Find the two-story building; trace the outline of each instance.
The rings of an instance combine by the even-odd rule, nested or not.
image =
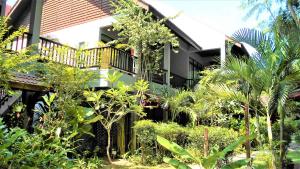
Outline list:
[[[41,55],[46,55],[52,60],[56,62],[85,69],[91,69],[99,71],[99,74],[106,75],[110,72],[118,70],[123,73],[121,80],[129,84],[134,83],[136,71],[136,64],[133,50],[129,51],[125,51],[112,47],[102,47],[97,45],[99,41],[108,42],[118,38],[118,32],[112,31],[112,25],[114,19],[111,13],[112,8],[110,4],[110,0],[18,0],[8,15],[10,19],[10,24],[15,28],[22,26],[28,27],[29,32],[15,39],[9,48],[16,51],[36,43]],[[175,88],[192,88],[198,82],[200,77],[198,72],[207,66],[220,62],[221,58],[225,59],[225,35],[222,43],[223,47],[212,48],[210,49],[201,47],[206,44],[201,44],[172,21],[168,20],[165,24],[178,37],[179,43],[179,52],[175,53],[170,45],[165,45],[164,48],[161,73],[152,75],[151,88],[161,88],[165,86],[169,86]],[[0,93],[0,115],[4,113],[14,102],[20,100],[20,96],[25,103],[29,104],[28,109],[32,108],[32,104],[25,100],[35,100],[36,93],[40,92],[38,79],[29,75],[16,75],[17,81],[13,82],[15,84],[21,83],[23,85],[15,85],[20,91],[19,95],[10,98],[4,97],[5,93]],[[149,1],[138,0],[137,4],[153,13],[158,18],[164,17],[163,13]],[[110,87],[109,83],[102,78],[92,83],[93,87],[102,88]],[[77,58],[72,57],[78,49],[84,45],[85,54]],[[64,54],[56,54],[56,48],[61,47],[66,45],[70,47]],[[242,50],[243,46],[239,45],[234,51],[238,50]]]

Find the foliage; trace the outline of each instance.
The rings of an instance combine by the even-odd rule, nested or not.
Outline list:
[[[85,91],[84,94],[86,101],[90,103],[92,110],[93,117],[85,123],[90,124],[99,121],[107,131],[108,138],[107,153],[107,157],[111,163],[110,154],[110,132],[113,124],[121,120],[126,115],[130,113],[138,114],[136,115],[140,116],[144,116],[143,108],[139,101],[142,101],[144,97],[144,93],[148,90],[148,83],[142,80],[138,81],[131,87],[126,85],[118,80],[121,76],[119,72],[115,72],[107,76],[106,80],[115,86],[114,83],[117,81],[116,88],[111,88],[107,90],[91,91]]]
[[[0,151],[0,167],[3,168],[53,168],[72,168],[76,166],[81,166],[78,168],[85,168],[84,166],[91,168],[98,168],[100,164],[98,159],[97,164],[95,159],[92,166],[89,161],[87,165],[79,162],[85,160],[78,158],[72,159],[68,156],[71,154],[75,155],[75,152],[73,148],[71,148],[72,144],[72,139],[65,137],[62,138],[56,135],[49,135],[50,133],[42,129],[40,133],[32,135],[28,133],[25,130],[18,128],[7,129],[3,123],[1,118],[0,121],[0,144],[1,142]]]
[[[177,39],[170,29],[163,24],[170,18],[157,19],[150,11],[144,9],[137,4],[142,2],[137,2],[133,0],[119,0],[117,1],[112,1],[112,6],[114,7],[113,14],[116,21],[113,25],[113,30],[119,31],[118,35],[120,38],[116,41],[123,43],[125,42],[128,46],[128,48],[132,48],[137,50],[138,68],[138,78],[146,79],[147,80],[151,78],[148,77],[148,71],[154,72],[158,69],[160,65],[160,61],[163,55],[164,44],[170,44],[174,47],[178,47],[179,43]]]
[[[237,41],[247,43],[256,49],[257,53],[255,53],[246,61],[254,62],[253,66],[258,67],[256,73],[249,71],[251,74],[254,73],[251,77],[259,77],[258,81],[260,85],[256,85],[249,83],[253,88],[261,86],[260,89],[267,94],[267,101],[264,105],[267,116],[269,139],[270,145],[272,145],[272,136],[270,118],[273,112],[277,112],[279,114],[280,124],[280,151],[281,157],[280,161],[283,162],[285,148],[284,133],[284,123],[285,117],[292,110],[290,105],[293,105],[289,95],[296,89],[299,78],[299,46],[299,42],[295,40],[293,32],[287,35],[281,33],[280,30],[276,30],[272,35],[265,34],[255,30],[246,29],[242,29],[235,34],[234,37]],[[260,95],[263,93],[255,92]]]
[[[224,148],[238,138],[239,134],[231,129],[216,127],[200,126],[192,127],[183,127],[175,123],[155,123],[149,120],[141,120],[136,122],[134,128],[136,129],[138,142],[141,144],[142,155],[145,164],[152,164],[152,162],[158,163],[161,162],[161,158],[164,156],[172,156],[158,145],[157,147],[156,136],[161,136],[189,150],[192,155],[196,156],[203,157],[204,137],[204,128],[208,128],[209,132],[209,151],[213,152],[213,149],[217,146],[219,150]]]
[[[177,144],[169,141],[161,136],[157,136],[157,141],[164,147],[173,153],[180,156],[181,158],[191,160],[206,169],[211,169],[215,168],[218,160],[224,158],[227,153],[234,150],[236,148],[247,140],[247,138],[245,137],[241,137],[237,140],[231,144],[229,145],[224,149],[222,151],[216,152],[207,157],[201,159],[192,155],[186,150]],[[174,158],[173,159],[169,158],[164,158],[164,161],[169,164],[176,168],[181,169],[191,169],[188,165]],[[235,164],[229,164],[232,166],[236,166],[241,167],[248,164],[247,163],[250,161],[244,160],[242,161],[238,161],[233,163]],[[227,168],[230,166],[226,166],[223,168]]]
[[[190,141],[189,147],[196,147],[194,148],[204,147],[204,129],[206,128],[208,129],[209,141],[209,152],[213,151],[213,148],[217,147],[219,150],[225,149],[224,148],[235,141],[239,136],[239,134],[235,131],[232,129],[223,128],[219,127],[210,127],[202,126],[198,126],[191,130],[188,138]],[[201,149],[197,151],[200,151],[203,155],[203,151],[201,151]]]
[[[286,143],[287,144],[291,143],[292,139],[292,135],[298,131],[300,126],[296,123],[295,123],[294,119],[287,118],[285,121],[285,123],[283,137]],[[274,123],[272,127],[273,127],[273,130],[272,130],[274,134],[274,140],[280,140],[280,125],[279,121],[278,121]]]
[[[11,33],[11,31],[8,27],[7,22],[7,18],[1,17],[0,18],[0,40],[1,38],[0,45],[0,87],[2,87],[9,88],[8,83],[8,82],[13,77],[11,77],[13,73],[15,73],[19,72],[24,73],[33,72],[35,69],[39,64],[37,61],[37,56],[32,56],[28,50],[26,49],[19,51],[18,53],[10,50],[8,48],[11,44],[17,37],[22,36],[26,29],[25,27],[20,27],[18,30]]]
[[[273,164],[275,164],[275,160],[276,160],[273,155],[272,152],[268,151],[261,151],[256,154],[254,159],[252,163],[253,167],[259,169],[276,169],[276,166]]]
[[[169,108],[172,113],[172,117],[173,121],[182,113],[187,114],[190,120],[191,125],[201,124],[206,125],[213,125],[227,127],[236,126],[235,122],[230,118],[235,115],[240,115],[243,111],[241,107],[240,103],[234,100],[225,99],[216,94],[216,90],[218,86],[212,86],[212,84],[218,84],[220,81],[219,74],[221,69],[207,69],[201,72],[202,76],[203,75],[201,79],[197,88],[193,91],[179,91],[174,95],[166,99],[165,99],[169,106]],[[222,83],[231,84],[233,80],[223,80]]]
[[[44,96],[44,100],[47,106],[50,110],[45,116],[46,118],[48,115],[48,121],[52,127],[56,126],[61,128],[65,132],[75,133],[79,134],[78,137],[83,134],[91,134],[90,131],[91,127],[90,124],[86,124],[86,120],[87,120],[91,117],[90,109],[83,107],[82,104],[85,100],[83,94],[85,89],[91,88],[91,83],[99,77],[96,72],[67,66],[68,65],[59,64],[49,61],[48,63],[44,63],[45,67],[41,73],[48,85],[52,87],[52,91],[56,94],[48,96],[49,98]],[[49,106],[48,99],[53,106]]]
[[[298,12],[299,14],[299,2],[296,0],[248,0],[244,1],[240,1],[242,2],[242,7],[247,10],[247,12],[244,18],[248,18],[254,15],[256,15],[256,19],[257,19],[261,16],[263,16],[263,18],[269,18],[266,20],[260,20],[260,26],[263,28],[269,28],[269,30],[273,30],[271,29],[275,27],[280,27],[282,33],[286,33],[289,34],[297,29],[299,29],[300,24],[299,17]]]
[[[141,146],[141,163],[144,164],[151,164],[149,165],[155,164],[157,160],[156,157],[159,154],[156,154],[155,150],[156,149],[152,147],[156,147],[154,140],[156,139],[156,130],[155,126],[156,124],[149,120],[142,120],[136,122],[134,128],[138,136],[137,139],[138,142]]]

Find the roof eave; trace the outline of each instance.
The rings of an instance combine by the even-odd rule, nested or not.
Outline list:
[[[167,27],[168,27],[175,32],[175,34],[182,38],[190,44],[197,50],[199,51],[202,50],[202,47],[199,45],[191,38],[179,28],[173,23],[169,20],[168,19],[165,23]],[[155,8],[151,5],[147,3],[143,0],[139,0],[138,2],[139,5],[145,9],[150,11],[151,12],[156,16],[160,18],[164,18],[165,16]],[[143,6],[140,5],[141,3]],[[147,7],[147,8],[145,7],[146,5]]]

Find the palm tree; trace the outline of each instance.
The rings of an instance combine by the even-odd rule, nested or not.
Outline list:
[[[282,34],[276,32],[271,35],[267,35],[255,30],[251,29],[241,29],[232,36],[237,41],[246,43],[256,49],[257,52],[247,59],[254,61],[254,66],[259,67],[258,72],[254,71],[254,75],[259,77],[258,81],[262,90],[263,91],[268,94],[269,98],[266,107],[267,118],[268,128],[268,133],[270,144],[272,146],[272,137],[270,119],[272,112],[277,111],[280,117],[280,153],[281,161],[283,161],[284,155],[284,142],[283,133],[284,129],[285,107],[288,100],[288,96],[295,88],[295,86],[300,79],[298,70],[297,70],[295,65],[299,64],[300,54],[299,49],[300,45],[298,42],[294,43],[291,39],[291,36],[282,36]],[[248,80],[249,84],[253,87],[255,87],[254,83]]]

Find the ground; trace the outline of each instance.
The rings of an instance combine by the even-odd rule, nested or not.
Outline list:
[[[155,166],[147,166],[137,165],[128,161],[124,159],[117,159],[119,160],[114,160],[112,165],[107,165],[109,164],[104,165],[103,169],[163,169],[161,168],[166,169],[174,169],[174,168],[166,164],[159,165]]]

